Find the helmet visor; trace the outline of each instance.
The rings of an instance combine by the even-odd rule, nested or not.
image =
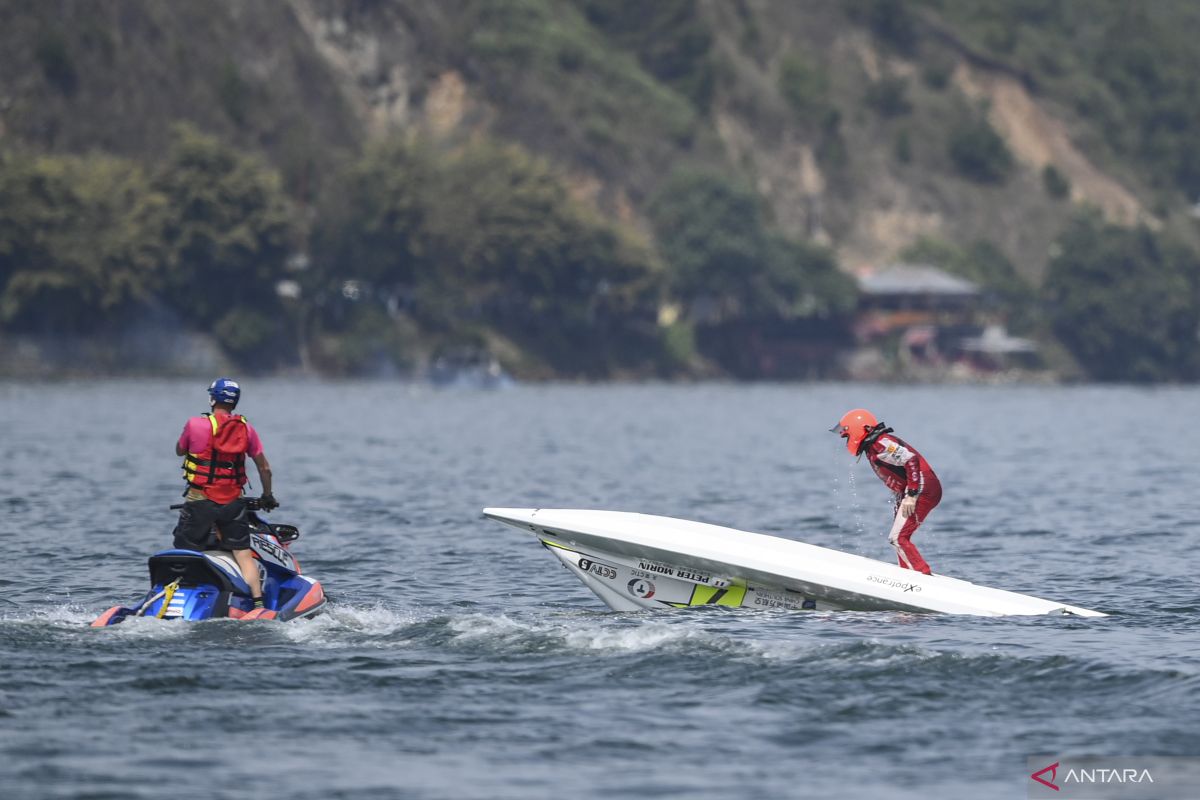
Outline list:
[[[840,436],[847,436],[848,432],[840,421],[829,429],[829,432],[842,435]]]

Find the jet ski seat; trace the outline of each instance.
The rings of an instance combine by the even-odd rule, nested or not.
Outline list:
[[[221,570],[216,568],[205,556],[198,553],[177,551],[154,555],[149,558],[149,569],[152,583],[165,585],[178,579],[185,585],[213,584],[221,591],[234,591],[235,587],[229,577]],[[230,561],[234,561],[230,554],[222,553]],[[231,565],[236,575],[237,570],[236,561]]]

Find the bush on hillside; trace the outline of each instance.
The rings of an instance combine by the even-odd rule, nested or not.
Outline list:
[[[841,113],[833,103],[830,94],[829,78],[823,68],[812,63],[800,53],[790,52],[781,60],[777,84],[781,96],[794,113],[795,119],[810,131],[815,141],[815,152],[820,163],[825,169],[836,170],[845,167],[849,160],[849,154],[841,130]]]
[[[779,89],[786,102],[803,119],[820,119],[829,107],[829,83],[827,74],[819,67],[812,64],[799,53],[790,53],[781,60],[779,71]]]
[[[932,89],[939,91],[946,89],[950,83],[954,68],[954,62],[952,58],[935,53],[923,59],[921,70],[921,78],[925,85]]]
[[[979,183],[999,183],[1005,181],[1014,166],[1013,158],[1003,139],[984,118],[977,118],[957,125],[950,130],[947,144],[948,152],[952,162],[962,176]]]
[[[35,48],[34,56],[48,82],[64,95],[69,96],[74,94],[78,86],[78,73],[65,38],[58,31],[50,31],[39,38]]]
[[[1052,165],[1046,165],[1042,172],[1042,180],[1044,188],[1049,196],[1056,199],[1064,199],[1070,196],[1071,185],[1068,179],[1056,168]]]
[[[885,77],[870,84],[867,89],[864,98],[865,104],[883,117],[894,117],[908,114],[913,109],[906,95],[908,83],[906,79],[899,77]]]
[[[847,0],[845,7],[847,13],[850,18],[869,29],[877,38],[904,53],[911,53],[915,48],[918,41],[917,20],[908,0]]]

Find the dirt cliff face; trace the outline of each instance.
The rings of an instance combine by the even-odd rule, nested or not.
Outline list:
[[[637,54],[590,26],[581,2],[526,3],[545,20],[497,3],[445,0],[380,4],[346,0],[290,0],[278,4],[215,0],[201,4],[138,2],[84,4],[54,0],[34,4],[5,0],[0,8],[0,141],[60,152],[98,150],[150,158],[162,150],[174,122],[184,119],[245,147],[264,150],[303,200],[339,153],[354,153],[369,138],[412,133],[453,140],[482,134],[514,139],[563,166],[576,195],[615,217],[644,228],[644,204],[675,165],[706,165],[752,179],[785,232],[833,246],[847,269],[889,260],[921,235],[962,243],[983,239],[997,243],[1027,277],[1040,277],[1051,244],[1074,205],[1091,204],[1117,224],[1155,223],[1138,198],[1145,190],[1091,162],[1076,143],[1087,129],[1004,69],[990,67],[944,37],[925,36],[907,53],[882,45],[834,3],[697,1],[694,14],[710,35],[705,58],[713,65],[714,87],[703,108],[643,70]],[[947,153],[951,131],[972,119],[986,119],[1011,154],[1012,164],[1002,179],[983,183],[965,176]],[[789,102],[782,76],[797,62],[816,75],[810,107]],[[1069,185],[1065,199],[1047,193],[1042,172],[1052,166]]]
[[[1123,225],[1158,224],[1138,199],[1136,186],[1099,168],[1075,145],[1076,136],[1087,127],[1046,98],[1038,96],[1008,70],[988,67],[940,38],[928,36],[913,54],[900,54],[881,45],[827,4],[788,4],[758,4],[763,34],[755,50],[734,45],[731,25],[722,51],[748,83],[764,87],[758,101],[769,110],[775,125],[756,124],[728,93],[719,100],[714,122],[731,164],[744,165],[758,176],[757,186],[772,203],[777,220],[790,231],[834,246],[844,267],[852,269],[889,260],[922,235],[962,243],[983,239],[999,245],[1027,278],[1040,279],[1051,245],[1075,205],[1098,207],[1109,221]],[[794,52],[827,75],[829,102],[839,114],[838,136],[845,151],[841,160],[821,156],[821,140],[804,121],[790,118],[769,90],[778,82],[778,64]],[[948,157],[948,134],[953,127],[971,118],[986,119],[1010,152],[1014,163],[1004,180],[981,184],[962,175]],[[1069,197],[1060,199],[1048,195],[1042,174],[1048,166],[1059,172],[1069,186]],[[886,86],[899,95],[889,108],[871,97]]]

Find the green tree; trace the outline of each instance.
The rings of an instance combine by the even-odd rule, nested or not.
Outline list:
[[[418,321],[425,330],[438,335],[474,339],[481,328],[499,332],[566,374],[600,375],[662,350],[655,323],[661,271],[649,247],[571,199],[561,178],[548,163],[515,146],[478,142],[447,153],[417,142],[394,141],[375,149],[351,172],[342,204],[352,212],[328,217],[319,234],[329,261],[321,267],[327,287],[348,279],[362,280],[367,285],[368,301]],[[337,325],[334,310],[345,306],[334,301],[326,321]],[[352,311],[343,319],[347,327],[358,314]]]
[[[517,302],[525,312],[546,313],[557,307],[587,314],[598,306],[629,308],[655,269],[649,250],[570,199],[562,182],[549,163],[533,157],[519,147],[481,143],[458,152],[445,162],[440,188],[431,205],[427,227],[440,267],[428,284],[470,286],[465,299],[481,302]]]
[[[750,187],[732,182],[711,171],[682,171],[674,173],[651,202],[650,214],[663,254],[670,269],[671,289],[686,303],[693,304],[703,299],[716,300],[723,315],[738,315],[757,304],[755,285],[767,260],[767,240],[760,200]]]
[[[852,281],[838,270],[832,256],[821,248],[790,241],[769,230],[760,199],[751,188],[707,171],[680,171],[671,176],[649,207],[662,252],[669,267],[671,291],[689,306],[715,305],[717,319],[753,318],[778,320],[814,316],[833,316],[851,309],[855,298]]]
[[[1089,215],[1074,220],[1056,244],[1058,253],[1050,263],[1045,288],[1055,332],[1091,376],[1100,380],[1149,381],[1192,379],[1200,376],[1200,266],[1195,253],[1161,239],[1148,229],[1129,230],[1103,223],[1097,216]]]
[[[283,191],[279,174],[265,164],[187,126],[179,126],[167,157],[152,178],[152,187],[165,201],[161,235],[165,252],[163,292],[168,302],[196,327],[212,332],[231,353],[246,362],[266,365],[284,356],[288,347],[275,286],[285,275],[285,264],[294,236],[292,212]],[[247,319],[256,314],[262,319],[251,324]]]
[[[0,153],[0,321],[12,329],[48,333],[84,333],[101,329],[147,298],[157,289],[162,252],[158,238],[163,201],[151,193],[142,171],[129,161],[103,156],[71,157],[31,157]]]
[[[657,308],[659,272],[650,249],[570,199],[561,180],[548,163],[515,146],[480,143],[456,152],[444,162],[438,191],[430,200],[426,231],[435,269],[422,274],[418,291],[427,319],[431,313],[443,321],[474,317],[523,344],[562,371],[579,374],[602,374],[638,353],[658,348],[653,323]]]
[[[425,220],[432,197],[439,191],[437,164],[441,156],[423,143],[397,138],[383,141],[370,146],[361,159],[351,165],[329,191],[321,208],[321,222],[313,235],[318,264],[313,276],[331,286],[347,279],[363,281],[387,291],[413,286],[422,259],[426,259]]]

